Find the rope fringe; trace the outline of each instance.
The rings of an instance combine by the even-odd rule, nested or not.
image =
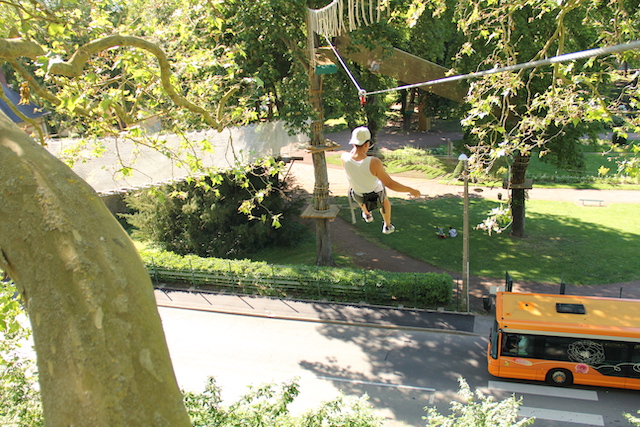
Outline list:
[[[381,0],[346,0],[346,12],[345,9],[345,0],[333,0],[330,4],[320,9],[308,9],[309,19],[309,32],[313,32],[328,37],[335,37],[347,32],[353,31],[362,26],[370,25],[381,20],[383,11],[387,9],[388,2]]]

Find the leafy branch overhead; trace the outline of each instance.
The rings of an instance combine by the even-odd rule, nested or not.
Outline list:
[[[0,40],[0,58],[6,59],[22,76],[26,80],[33,91],[54,105],[59,106],[64,102],[35,80],[25,67],[18,63],[18,57],[23,56],[40,61],[46,68],[46,73],[52,76],[64,76],[70,78],[76,78],[81,77],[92,56],[108,51],[114,48],[129,47],[147,52],[157,59],[162,87],[176,106],[181,107],[200,115],[208,125],[220,131],[224,126],[223,108],[228,100],[238,89],[237,87],[231,89],[221,98],[215,117],[207,109],[195,104],[179,93],[171,80],[171,66],[164,51],[156,44],[134,36],[113,35],[92,41],[78,48],[68,61],[64,61],[46,57],[42,48],[38,45],[30,41],[19,39],[6,39]],[[90,115],[91,111],[86,108],[77,107],[74,103],[72,110],[83,115]],[[104,108],[105,104],[92,104],[89,109],[97,109]]]

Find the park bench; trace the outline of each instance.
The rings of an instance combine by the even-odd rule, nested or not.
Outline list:
[[[590,205],[594,205],[603,206],[604,204],[604,200],[596,199],[579,199],[581,203],[583,206]]]

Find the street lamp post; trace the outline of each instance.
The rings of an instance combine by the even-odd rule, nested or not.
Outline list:
[[[463,295],[463,307],[464,311],[469,312],[469,194],[468,185],[469,179],[468,162],[468,158],[463,152],[458,158],[458,160],[463,162],[463,178],[464,182],[463,205],[463,257],[462,261]]]

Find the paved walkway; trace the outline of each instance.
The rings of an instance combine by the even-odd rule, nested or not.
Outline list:
[[[604,205],[615,203],[640,203],[640,191],[628,190],[568,189],[560,189],[536,188],[534,182],[534,188],[528,191],[529,199],[572,202],[578,204],[582,204],[581,199],[602,200]],[[444,143],[461,139],[461,132],[446,132],[432,133],[424,132],[400,133],[386,130],[378,136],[378,147],[390,149],[397,149],[405,146],[420,147],[426,148],[439,146]],[[292,165],[289,173],[303,189],[312,194],[315,181],[315,177],[311,154],[299,149],[295,146],[290,146],[286,155],[304,157],[303,161],[295,161]],[[447,195],[462,195],[463,187],[459,185],[447,185],[431,180],[410,177],[405,175],[397,179],[405,184],[420,190],[423,196],[432,197]],[[327,168],[331,194],[335,196],[346,195],[349,188],[344,171],[340,166],[328,164]],[[506,201],[508,197],[507,190],[500,188],[475,188],[472,184],[469,191],[479,197],[497,200],[500,193]],[[339,153],[350,150],[349,143],[350,133],[345,131],[326,135],[341,146],[335,153]],[[408,194],[388,190],[389,196],[395,198],[409,198]]]
[[[426,310],[391,308],[321,302],[310,302],[261,297],[156,289],[155,293],[157,304],[163,307],[170,307],[229,314],[302,321],[395,329],[427,330],[452,333],[487,335],[489,330],[489,317],[432,310]]]

